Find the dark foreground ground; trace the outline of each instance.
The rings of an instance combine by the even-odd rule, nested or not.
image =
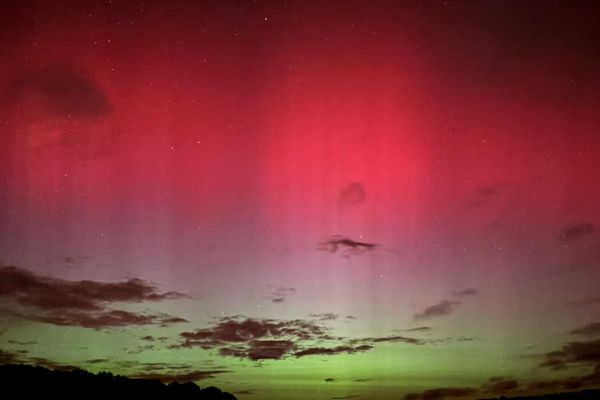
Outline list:
[[[0,365],[0,398],[27,398],[42,395],[46,398],[56,399],[72,398],[85,399],[98,398],[111,399],[148,399],[161,398],[165,399],[224,400],[237,400],[235,396],[231,394],[212,387],[201,389],[195,384],[190,382],[164,384],[157,380],[141,379],[132,379],[121,376],[115,376],[110,373],[93,374],[83,370],[77,369],[70,371],[63,371],[51,370],[41,367],[25,365]],[[7,393],[11,397],[4,397]]]
[[[46,398],[71,399],[119,398],[150,399],[159,398],[185,400],[238,400],[235,396],[214,387],[201,389],[193,382],[163,384],[159,380],[142,379],[133,379],[104,372],[95,374],[79,369],[68,371],[50,370],[46,368],[37,366],[8,364],[10,365],[0,365],[0,398],[5,398],[4,394],[9,394],[11,398],[25,398],[42,395]],[[502,397],[490,398],[486,400],[600,400],[600,390],[583,390],[585,391],[550,394],[537,396]]]
[[[573,392],[569,392],[534,396],[502,397],[487,399],[484,400],[495,400],[499,399],[504,400],[567,400],[600,400],[600,390],[583,390],[585,391]]]

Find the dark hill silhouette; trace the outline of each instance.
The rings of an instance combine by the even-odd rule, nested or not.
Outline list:
[[[236,396],[213,387],[201,389],[195,384],[191,382],[180,383],[174,382],[166,385],[157,380],[143,379],[133,379],[122,376],[116,376],[111,373],[103,372],[95,374],[79,369],[68,371],[50,370],[39,366],[8,364],[10,365],[0,365],[0,384],[1,396],[14,393],[13,398],[28,398],[34,396],[42,395],[46,398],[110,398],[156,398],[190,400],[237,400]]]
[[[500,397],[484,399],[485,400],[600,400],[600,390],[584,390],[577,392],[567,392],[551,394],[532,396],[504,397],[505,396]]]

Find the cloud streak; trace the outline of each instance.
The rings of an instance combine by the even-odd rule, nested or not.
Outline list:
[[[565,227],[561,230],[560,235],[561,240],[567,242],[571,242],[593,234],[595,233],[595,226],[590,223],[580,223],[576,224],[572,224]]]
[[[219,319],[215,325],[194,331],[185,331],[180,333],[181,343],[173,347],[184,348],[199,347],[206,350],[217,350],[220,355],[248,359],[253,361],[268,360],[280,360],[288,357],[323,356],[342,354],[352,354],[372,350],[377,343],[388,342],[392,343],[425,344],[422,340],[399,336],[379,337],[356,339],[330,336],[328,327],[319,324],[324,321],[329,321],[334,314],[312,314],[319,317],[315,320],[280,320],[237,317],[227,317]]]
[[[25,311],[15,311],[11,314],[30,320],[64,326],[76,326],[95,329],[133,325],[147,325],[151,324],[168,325],[186,321],[185,319],[161,313],[154,314],[142,313],[111,309],[109,306],[114,303],[131,303],[154,302],[184,298],[188,296],[177,292],[160,292],[156,287],[141,279],[130,279],[126,281],[114,283],[85,280],[79,281],[70,281],[41,275],[13,266],[0,266],[0,297],[11,300],[22,307]]]
[[[437,400],[453,398],[463,398],[468,396],[472,396],[478,393],[478,390],[474,388],[464,387],[451,387],[447,388],[439,388],[427,390],[419,393],[410,393],[404,396],[404,400]]]
[[[329,252],[333,254],[340,251],[344,257],[348,258],[354,255],[360,255],[373,250],[379,245],[372,243],[357,241],[341,235],[335,235],[318,244],[318,249],[320,250]]]
[[[467,297],[474,296],[478,294],[478,290],[474,288],[465,288],[463,289],[452,292],[452,295],[456,297]]]
[[[195,382],[201,380],[216,378],[215,377],[220,374],[231,372],[230,370],[220,369],[214,370],[198,371],[194,371],[183,373],[178,374],[158,373],[151,373],[130,375],[129,378],[143,379],[158,380],[163,383],[180,382]]]
[[[16,101],[28,103],[41,102],[44,110],[47,114],[54,117],[77,118],[81,119],[102,117],[112,112],[112,107],[105,94],[91,78],[73,66],[65,65],[52,65],[43,68],[23,73],[20,77],[13,80],[10,86],[9,92]]]
[[[414,319],[417,320],[429,319],[449,315],[454,311],[457,306],[462,304],[458,301],[443,300],[438,303],[425,308],[424,310],[414,315]]]
[[[296,292],[296,289],[292,287],[285,287],[281,286],[283,287],[278,287],[273,290],[268,294],[267,299],[274,303],[283,303],[288,297]]]
[[[600,339],[583,342],[570,342],[565,344],[560,350],[547,353],[544,360],[539,366],[557,370],[565,369],[569,367],[579,365],[596,367],[600,366]]]
[[[574,335],[589,336],[600,336],[600,322],[594,322],[573,330],[569,333]]]

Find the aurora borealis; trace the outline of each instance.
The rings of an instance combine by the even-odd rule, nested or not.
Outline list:
[[[59,368],[77,367],[132,376],[190,380],[234,393],[239,399],[461,399],[554,392],[600,386],[600,74],[600,4],[589,1],[105,1],[4,1],[0,11],[0,363],[23,362]]]

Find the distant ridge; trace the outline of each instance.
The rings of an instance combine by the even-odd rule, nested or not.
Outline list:
[[[480,400],[550,400],[600,400],[600,390],[594,389],[596,390],[585,390],[577,392],[567,392],[551,394],[532,396],[504,397],[506,396],[483,399]]]
[[[18,364],[0,365],[0,395],[4,398],[27,398],[32,395],[63,399],[68,398],[84,399],[105,396],[111,396],[115,399],[120,398],[158,398],[184,400],[238,400],[235,396],[214,387],[200,389],[195,383],[189,382],[182,383],[174,382],[167,385],[157,380],[143,379],[134,379],[105,372],[95,374],[79,369],[68,371],[50,370],[43,367]],[[10,397],[4,397],[7,393]]]

